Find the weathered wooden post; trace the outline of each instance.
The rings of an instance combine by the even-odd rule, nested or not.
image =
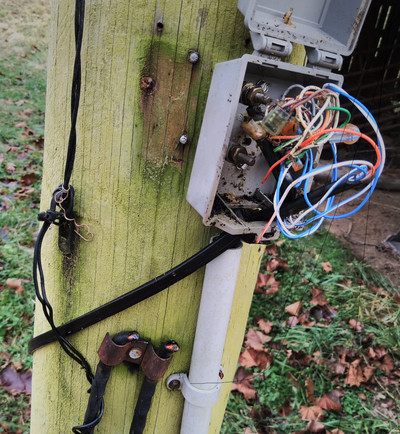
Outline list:
[[[206,2],[191,0],[178,3],[174,0],[154,1],[113,0],[109,2],[88,0],[86,8],[82,55],[82,88],[78,122],[78,147],[72,181],[76,194],[76,210],[80,222],[90,226],[95,238],[89,244],[81,240],[73,257],[63,257],[57,246],[57,228],[53,226],[44,244],[43,261],[49,298],[54,307],[56,324],[62,324],[120,295],[161,274],[198,251],[209,242],[211,232],[202,225],[200,216],[186,203],[185,195],[214,63],[238,57],[248,50],[243,18],[233,1]],[[97,350],[106,332],[113,334],[133,328],[156,343],[169,338],[178,341],[182,350],[174,358],[167,373],[188,371],[203,277],[201,270],[158,295],[71,337],[71,341],[87,358],[94,369],[98,361]],[[52,10],[46,117],[46,136],[42,208],[46,210],[52,191],[61,183],[68,139],[71,77],[74,54],[74,2],[70,0],[54,0]],[[68,433],[73,426],[82,423],[88,397],[88,386],[83,371],[54,343],[35,352],[31,433]],[[231,324],[224,352],[225,380],[233,379],[262,250],[259,246],[245,245]],[[128,431],[143,375],[130,373],[123,364],[113,369],[105,397],[106,411],[97,432],[120,433]],[[183,399],[159,384],[148,419],[147,432],[179,433]],[[230,387],[224,385],[220,401],[212,416],[211,431],[218,432]],[[50,329],[38,307],[35,324],[35,335]],[[189,52],[192,48],[200,54],[200,61],[193,63],[189,62]],[[187,143],[179,138],[187,134]]]

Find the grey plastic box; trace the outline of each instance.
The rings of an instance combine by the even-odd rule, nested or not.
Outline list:
[[[245,25],[252,32],[292,42],[346,56],[352,53],[356,44],[370,4],[372,0],[244,0],[239,0],[238,7],[245,17]],[[283,17],[291,10],[291,25],[284,22]]]
[[[212,79],[187,195],[187,199],[202,217],[205,225],[214,225],[231,234],[251,233],[258,235],[267,223],[263,221],[245,221],[240,218],[240,208],[255,208],[258,204],[252,199],[257,188],[264,196],[274,195],[275,181],[270,177],[265,184],[260,183],[269,168],[254,140],[247,148],[249,153],[256,157],[256,165],[241,169],[226,160],[227,151],[230,144],[241,142],[246,136],[242,129],[241,124],[246,107],[239,102],[243,82],[256,82],[264,79],[269,85],[268,95],[274,99],[280,98],[286,88],[295,83],[321,86],[329,81],[342,86],[343,80],[342,76],[329,70],[326,65],[337,63],[338,53],[347,54],[353,50],[371,0],[355,0],[339,1],[321,0],[317,1],[305,0],[249,0],[239,0],[238,7],[245,16],[245,24],[249,26],[253,42],[258,48],[270,47],[278,53],[286,55],[291,48],[291,41],[308,44],[308,54],[317,58],[319,65],[299,66],[284,62],[277,57],[258,50],[252,55],[245,55],[241,58],[217,64]],[[338,27],[345,13],[336,11],[338,5],[345,6],[352,17],[351,25],[348,17],[342,21],[343,27],[340,33],[333,27]],[[265,239],[275,239],[280,233],[274,223],[265,235]],[[283,16],[293,8],[290,24],[284,24]],[[336,18],[331,16],[335,10],[338,14]],[[328,53],[327,48],[335,51]],[[272,36],[272,43],[268,39]]]

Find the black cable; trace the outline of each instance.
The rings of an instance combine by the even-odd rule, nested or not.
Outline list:
[[[34,247],[33,270],[33,279],[36,295],[42,306],[44,314],[51,327],[51,333],[54,339],[58,341],[67,355],[80,364],[85,371],[89,383],[92,383],[93,375],[89,364],[81,353],[67,340],[60,334],[54,323],[53,310],[51,305],[47,297],[45,286],[45,282],[41,258],[41,249],[44,238],[51,224],[51,221],[45,221],[41,228]],[[39,271],[40,283],[39,285],[38,273]]]
[[[134,414],[130,429],[129,434],[142,434],[144,429],[146,425],[147,417],[158,382],[149,378],[145,376],[141,387]]]
[[[67,191],[74,164],[76,151],[76,125],[80,99],[81,81],[81,52],[84,24],[85,0],[76,0],[75,7],[75,45],[76,51],[74,64],[72,85],[71,94],[71,124],[65,168],[63,186]]]
[[[62,325],[57,328],[58,334],[62,336],[68,336],[84,329],[120,312],[158,293],[193,273],[229,249],[237,247],[241,244],[242,236],[223,233],[213,241],[213,242],[185,261],[162,275],[144,284],[97,308]],[[33,338],[29,344],[29,350],[31,353],[41,347],[53,342],[57,339],[51,330]]]
[[[147,371],[143,368],[145,375],[136,405],[130,429],[129,434],[142,434],[145,428],[148,414],[150,410],[153,398],[157,385],[161,378],[160,377],[156,378],[148,376]],[[180,349],[178,344],[174,341],[168,341],[161,344],[155,351],[156,355],[161,359],[166,360],[171,359],[172,355]]]

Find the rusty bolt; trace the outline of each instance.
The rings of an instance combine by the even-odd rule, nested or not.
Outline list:
[[[173,391],[180,390],[181,386],[181,382],[178,380],[172,380],[168,385],[169,389]]]
[[[156,81],[151,77],[142,77],[140,83],[140,89],[146,93],[150,93],[154,90],[156,85]]]
[[[187,143],[188,139],[188,135],[186,134],[182,134],[180,138],[179,139],[179,143],[183,145],[185,145]]]
[[[200,57],[198,52],[194,50],[190,50],[189,53],[189,62],[193,64],[194,64],[198,62]]]
[[[142,351],[139,349],[137,349],[133,348],[129,353],[129,357],[134,360],[139,359],[142,355]]]

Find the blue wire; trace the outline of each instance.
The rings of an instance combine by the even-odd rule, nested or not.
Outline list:
[[[334,195],[329,197],[326,209],[324,212],[313,210],[316,215],[306,222],[299,224],[299,226],[305,226],[317,220],[315,225],[297,235],[292,235],[278,222],[278,227],[285,236],[292,239],[296,239],[304,237],[311,233],[315,232],[322,224],[325,219],[336,219],[345,218],[353,215],[361,209],[369,199],[373,192],[377,184],[379,176],[383,169],[382,163],[380,164],[370,187],[366,186],[365,189],[369,188],[367,195],[359,205],[354,209],[346,214],[329,216],[328,214],[343,204],[351,201],[356,195],[350,197],[332,207],[335,197]],[[362,108],[376,126],[377,122],[369,110],[359,101],[343,90],[330,83],[324,86],[344,96]],[[362,179],[367,173],[367,168],[362,167],[355,165],[349,164],[348,167],[354,167],[338,184],[348,181],[351,177],[355,176],[360,171],[363,175],[361,178],[357,176],[356,180]],[[311,174],[313,165],[313,155],[311,149],[306,155],[306,159],[303,170],[302,175]],[[284,169],[285,166],[282,162],[279,178],[277,184],[277,198],[278,204],[280,199],[280,190],[282,185]],[[306,202],[309,207],[313,206],[309,200],[307,192],[311,178],[311,176],[304,181],[304,197]],[[334,159],[334,164],[337,164],[337,154],[335,145],[331,143]],[[338,180],[338,173],[336,167],[332,173],[332,181],[335,182]],[[378,136],[377,144],[380,151],[382,152],[382,144]],[[302,182],[299,182],[294,188],[300,188]]]

